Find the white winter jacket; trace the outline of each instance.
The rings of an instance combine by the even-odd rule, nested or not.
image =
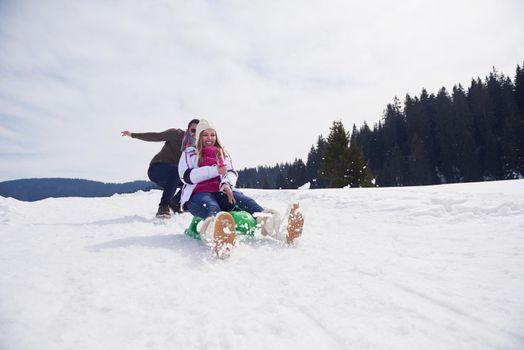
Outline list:
[[[211,179],[218,176],[221,178],[220,187],[217,191],[221,190],[224,184],[229,184],[232,190],[235,190],[238,174],[234,168],[231,158],[229,156],[225,157],[224,162],[228,170],[225,175],[220,175],[216,165],[198,167],[198,155],[196,147],[187,147],[181,155],[179,162],[178,170],[180,178],[183,183],[181,199],[181,207],[184,208],[185,203],[189,200],[197,184],[203,181]]]

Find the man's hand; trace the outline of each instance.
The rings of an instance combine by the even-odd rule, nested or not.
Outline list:
[[[122,131],[121,134],[122,132],[122,136],[126,136],[131,137],[131,132],[126,130],[127,131]]]

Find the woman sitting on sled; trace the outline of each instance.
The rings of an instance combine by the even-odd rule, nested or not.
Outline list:
[[[201,239],[205,242],[214,242],[216,252],[223,244],[234,244],[235,238],[235,224],[233,218],[228,212],[234,210],[243,210],[254,216],[261,231],[262,235],[276,235],[280,227],[281,218],[277,211],[263,208],[253,199],[235,189],[238,174],[234,169],[230,155],[225,151],[217,136],[215,127],[207,120],[201,119],[197,127],[197,146],[187,148],[181,156],[178,169],[180,177],[184,184],[182,191],[181,206],[195,216],[204,219],[198,230]]]

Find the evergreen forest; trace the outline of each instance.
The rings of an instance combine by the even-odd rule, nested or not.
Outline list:
[[[380,120],[371,127],[366,123],[359,127],[353,125],[351,131],[345,129],[341,121],[334,121],[326,138],[321,135],[311,147],[306,160],[296,159],[292,162],[239,170],[238,187],[273,189],[294,189],[309,183],[309,188],[329,188],[383,186],[408,186],[524,178],[524,67],[517,66],[514,78],[506,76],[495,69],[484,79],[474,78],[467,89],[459,84],[448,91],[443,87],[435,94],[422,89],[419,96],[406,95],[402,102],[396,97],[386,107]]]

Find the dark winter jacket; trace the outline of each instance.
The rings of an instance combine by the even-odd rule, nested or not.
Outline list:
[[[181,149],[182,141],[185,133],[183,130],[174,128],[159,132],[135,133],[131,133],[131,137],[145,141],[156,142],[165,142],[159,153],[154,156],[150,163],[150,164],[159,163],[169,163],[178,164],[182,152]]]

